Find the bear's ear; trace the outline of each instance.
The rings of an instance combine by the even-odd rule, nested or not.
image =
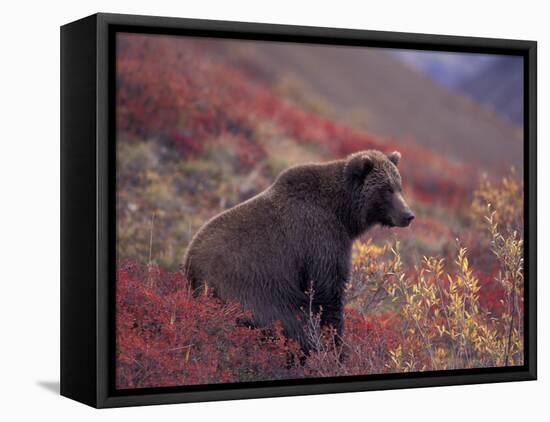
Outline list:
[[[358,179],[363,180],[366,175],[371,171],[374,166],[373,161],[368,156],[364,155],[359,155],[350,159],[347,163],[345,167],[345,171],[346,175],[349,180]]]
[[[397,151],[395,151],[387,155],[389,160],[396,166],[399,164],[401,158],[401,154]]]

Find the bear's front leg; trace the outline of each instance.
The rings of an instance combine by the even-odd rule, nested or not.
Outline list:
[[[342,299],[339,297],[334,299],[331,303],[324,305],[321,315],[321,322],[323,327],[331,327],[335,330],[334,337],[334,343],[339,346],[342,341],[343,332],[344,328],[343,313],[343,306]]]
[[[342,260],[336,260],[337,264],[327,271],[327,268],[321,268],[315,271],[318,281],[313,284],[314,293],[313,308],[320,312],[320,318],[321,328],[325,328],[330,327],[333,331],[333,338],[329,339],[329,344],[322,345],[325,347],[339,347],[343,344],[344,324],[344,288],[346,281],[348,272],[346,254]]]

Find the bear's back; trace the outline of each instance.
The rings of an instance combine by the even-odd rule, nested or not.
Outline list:
[[[309,260],[308,253],[315,250],[332,248],[334,240],[342,229],[331,209],[335,200],[322,196],[334,194],[332,170],[326,165],[308,165],[291,168],[283,172],[269,188],[252,198],[214,217],[200,229],[190,243],[184,261],[184,270],[195,289],[205,282],[209,283],[222,298],[231,296],[238,287],[230,284],[262,283],[267,284],[269,279],[286,278],[290,269],[298,267]]]

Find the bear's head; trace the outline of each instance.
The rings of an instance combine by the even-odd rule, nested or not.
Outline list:
[[[392,227],[407,227],[415,217],[402,195],[401,177],[397,167],[402,155],[398,152],[387,154],[374,150],[369,150],[352,154],[346,159],[345,168],[345,182],[349,189],[351,210],[355,224],[355,231],[359,234],[375,224]]]

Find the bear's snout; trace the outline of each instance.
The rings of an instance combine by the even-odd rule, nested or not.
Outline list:
[[[410,225],[410,223],[414,220],[415,216],[414,213],[410,210],[406,210],[403,217],[404,225],[405,227]]]
[[[415,217],[414,213],[408,208],[401,213],[399,214],[397,218],[393,217],[393,226],[400,227],[408,227],[414,219]]]
[[[401,194],[400,192],[393,194],[391,204],[390,219],[392,223],[391,226],[401,227],[405,227],[409,226],[415,217],[414,213],[411,210]]]

